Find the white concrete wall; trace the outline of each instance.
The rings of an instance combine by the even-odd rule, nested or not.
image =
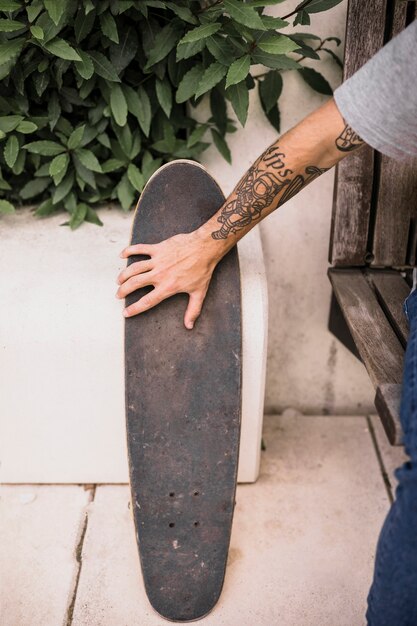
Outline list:
[[[327,322],[331,292],[326,273],[332,202],[334,171],[329,171],[260,224],[266,259],[269,290],[269,339],[266,396],[266,408],[271,412],[278,412],[290,406],[307,413],[360,413],[372,409],[374,392],[363,367],[327,330]],[[228,165],[213,147],[204,152],[202,162],[217,179],[225,192],[230,192],[241,176],[261,152],[276,139],[277,133],[264,117],[256,93],[252,91],[247,125],[227,139],[232,151],[232,166]],[[285,72],[284,77],[284,89],[280,99],[281,113],[281,132],[285,132],[327,99],[310,89],[295,72]],[[347,1],[328,11],[312,15],[311,27],[297,27],[296,31],[307,30],[321,36],[336,36],[342,39],[341,55],[343,48]],[[341,73],[336,64],[329,59],[320,63],[312,61],[306,63],[322,71],[334,89],[340,83]],[[290,1],[269,9],[270,14],[283,15],[299,2]],[[204,106],[198,115],[205,119]]]

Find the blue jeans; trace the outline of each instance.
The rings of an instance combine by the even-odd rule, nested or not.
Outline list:
[[[394,472],[399,483],[396,492],[396,498],[385,521],[378,541],[374,577],[368,598],[368,609],[367,614],[368,626],[417,626],[417,290],[413,290],[404,303],[404,310],[409,322],[409,335],[405,357],[400,416],[404,434],[404,446],[410,460]]]

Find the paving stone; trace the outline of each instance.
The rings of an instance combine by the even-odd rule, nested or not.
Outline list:
[[[389,505],[380,470],[365,417],[346,417],[267,416],[263,435],[267,450],[262,454],[261,475],[256,485],[238,485],[235,517],[224,589],[218,605],[201,623],[218,626],[363,626],[367,592],[372,578],[374,550],[381,525]],[[131,515],[129,508],[129,492],[126,486],[99,486],[91,510],[83,548],[81,573],[73,616],[73,626],[154,626],[167,623],[150,608],[143,589]]]
[[[86,507],[90,498],[90,492],[81,486],[50,486],[16,485],[1,487],[0,511],[0,623],[4,626],[60,626],[67,623],[67,610],[70,603],[78,571],[78,565],[75,554],[83,523]]]

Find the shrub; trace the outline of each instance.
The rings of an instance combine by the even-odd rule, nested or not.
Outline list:
[[[331,46],[341,42],[333,38],[322,39],[310,33],[285,34],[282,30],[291,23],[309,25],[310,15],[335,6],[342,0],[305,0],[295,10],[281,18],[264,15],[264,7],[281,1],[219,0],[212,2],[142,0],[27,0],[0,0],[0,213],[13,212],[16,204],[39,203],[34,215],[45,216],[59,210],[68,211],[70,228],[76,228],[85,220],[101,225],[95,208],[114,199],[127,211],[149,177],[163,162],[176,158],[196,159],[209,144],[204,139],[209,136],[223,157],[231,162],[226,136],[235,130],[235,123],[227,117],[226,101],[230,102],[239,122],[244,125],[248,115],[248,91],[257,87],[263,109],[270,122],[279,131],[279,99],[284,71],[295,70],[313,88],[323,94],[332,94],[331,87],[319,72],[302,64],[305,58],[320,60],[321,52],[340,62]],[[209,96],[211,116],[205,123],[196,122],[189,112],[205,95]],[[260,75],[252,76],[251,67],[261,63],[267,70]]]

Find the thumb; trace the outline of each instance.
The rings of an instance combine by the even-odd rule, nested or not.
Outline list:
[[[185,313],[184,320],[184,324],[187,329],[192,329],[196,320],[200,315],[203,304],[205,298],[206,292],[198,291],[200,292],[192,292],[190,295],[188,305]]]

